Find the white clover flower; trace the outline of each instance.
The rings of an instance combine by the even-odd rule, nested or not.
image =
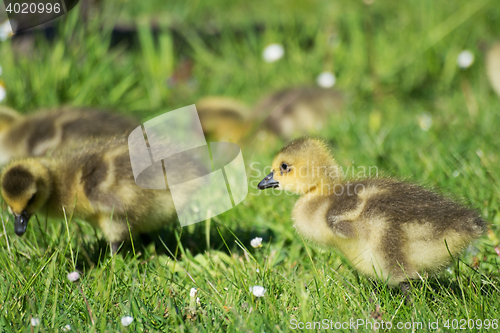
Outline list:
[[[71,330],[71,326],[69,324],[65,325],[62,329],[62,331],[66,332]]]
[[[13,34],[12,27],[11,29],[11,24],[8,19],[1,24],[0,25],[0,41],[4,41],[11,37]]]
[[[32,317],[30,321],[31,322],[31,326],[38,326],[40,323],[40,319],[36,317]]]
[[[77,271],[73,271],[75,272],[68,273],[67,277],[69,281],[74,282],[75,282],[80,279],[80,275]]]
[[[275,62],[276,61],[282,58],[284,54],[284,49],[282,45],[278,44],[271,44],[266,47],[265,48],[262,55],[265,61],[269,63]]]
[[[321,72],[323,73],[319,74],[316,80],[317,83],[320,87],[325,88],[330,88],[334,86],[336,82],[336,78],[334,74],[330,72]]]
[[[473,64],[474,60],[474,56],[472,52],[468,50],[461,51],[457,58],[457,63],[460,68],[465,69],[469,67]]]
[[[1,102],[6,98],[6,94],[7,96],[6,90],[1,80],[0,83],[0,102]]]
[[[250,289],[250,293],[251,291],[255,297],[263,297],[266,290],[264,287],[260,286],[254,286],[249,288]]]
[[[255,237],[257,238],[252,239],[250,243],[252,247],[257,248],[263,247],[262,246],[262,241],[263,239],[259,237]]]
[[[191,288],[190,293],[190,297],[195,297],[197,293],[197,289],[195,288]]]
[[[432,125],[432,119],[431,115],[427,113],[424,113],[418,117],[419,124],[420,128],[424,131],[428,131]]]
[[[126,327],[127,326],[129,326],[133,321],[134,320],[133,317],[129,316],[125,316],[121,318],[121,324]]]

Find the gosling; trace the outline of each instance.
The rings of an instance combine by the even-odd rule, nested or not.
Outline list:
[[[486,224],[477,213],[428,190],[415,185],[390,179],[371,179],[343,181],[338,166],[324,143],[318,139],[302,138],[293,141],[283,148],[274,159],[271,172],[258,185],[258,189],[275,188],[283,189],[302,195],[295,205],[292,214],[296,230],[306,238],[322,246],[338,248],[359,272],[370,277],[383,279],[390,285],[401,283],[403,291],[408,279],[417,279],[422,272],[435,273],[451,262],[450,254],[455,257],[473,240],[483,234]]]
[[[500,98],[500,41],[498,41],[490,48],[487,54],[486,59],[486,63],[487,75],[489,79],[493,89],[497,94]]]
[[[306,135],[319,130],[325,125],[329,115],[340,112],[344,104],[344,97],[342,93],[336,90],[314,87],[296,87],[279,91],[262,99],[256,106],[256,112],[266,117],[263,124],[264,129],[281,137],[288,140],[299,135]]]
[[[345,96],[337,90],[312,87],[293,87],[276,92],[264,97],[254,106],[250,107],[239,101],[228,97],[214,96],[202,98],[196,104],[202,126],[205,134],[219,141],[227,141],[244,143],[244,139],[256,137],[252,134],[258,131],[258,138],[263,138],[276,136],[285,139],[289,139],[294,136],[309,134],[319,130],[325,125],[328,118],[331,114],[340,113],[344,105]]]
[[[107,137],[118,135],[127,135],[140,124],[133,119],[117,114],[91,109],[79,108],[81,109],[62,108],[37,112],[26,116],[6,107],[0,107],[0,166],[5,164],[14,158],[33,156],[43,156],[78,142],[92,138]]]
[[[209,96],[201,99],[196,103],[197,110],[204,133],[208,137],[216,141],[220,141],[239,142],[248,132],[250,128],[249,124],[251,113],[251,108],[247,106],[243,103],[235,99],[221,96]]]
[[[100,229],[111,244],[112,253],[116,252],[122,242],[130,239],[129,229],[132,234],[147,233],[158,229],[175,220],[175,207],[170,191],[145,189],[137,186],[134,180],[128,146],[126,138],[107,138],[105,139],[93,140],[79,147],[62,151],[50,157],[26,158],[12,161],[4,169],[1,175],[1,193],[15,220],[15,233],[20,236],[25,233],[31,216],[36,213],[53,218],[63,219],[71,217],[89,222],[93,226]],[[191,176],[198,170],[197,164],[186,164],[171,167],[175,172],[169,175],[169,181]]]

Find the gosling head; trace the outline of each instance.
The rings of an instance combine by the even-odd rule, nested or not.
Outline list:
[[[332,193],[336,184],[340,183],[341,179],[338,166],[331,155],[325,143],[321,140],[310,138],[300,138],[291,142],[281,150],[273,160],[271,172],[258,185],[258,189],[275,188],[284,189],[293,193],[302,194],[313,192],[317,194],[327,195]]]
[[[50,193],[50,180],[47,168],[38,161],[34,159],[27,159],[13,162],[4,169],[1,178],[1,190],[2,196],[9,207],[10,212],[15,216],[15,233],[19,236],[23,235],[26,231],[29,219],[33,214],[45,205]]]

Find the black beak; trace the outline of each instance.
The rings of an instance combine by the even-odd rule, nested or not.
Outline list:
[[[261,190],[268,188],[275,188],[279,187],[279,182],[273,179],[273,172],[272,172],[266,176],[258,185],[258,188]]]
[[[14,214],[15,218],[15,224],[14,226],[15,232],[18,236],[22,236],[26,231],[29,219],[30,219],[30,215],[26,211],[22,211],[20,215],[18,215]]]

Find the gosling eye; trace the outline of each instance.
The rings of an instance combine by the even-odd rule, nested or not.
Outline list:
[[[36,198],[36,194],[37,193],[33,194],[31,198],[29,200],[27,204],[27,206],[29,206],[33,204]]]
[[[281,166],[281,173],[285,172],[289,172],[290,170],[289,164],[288,166],[286,163],[282,163]]]

